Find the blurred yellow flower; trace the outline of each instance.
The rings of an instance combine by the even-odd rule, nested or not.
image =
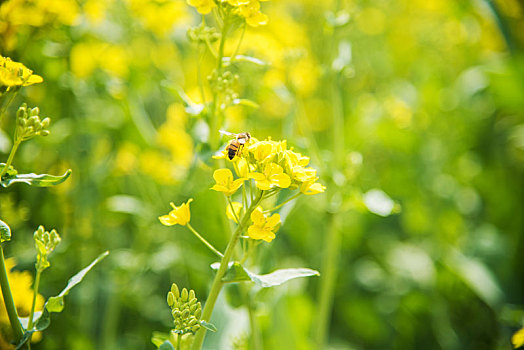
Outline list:
[[[18,86],[28,86],[34,84],[43,82],[43,77],[33,74],[33,71],[29,69],[21,63],[13,61],[7,57],[0,56],[0,86],[5,86],[9,87]]]
[[[233,176],[232,172],[228,169],[218,169],[213,172],[213,177],[217,183],[211,188],[216,191],[223,192],[226,196],[230,196],[236,192],[247,178],[240,178],[236,180],[233,180]]]
[[[264,168],[263,173],[253,172],[248,174],[248,177],[254,179],[258,188],[262,190],[268,190],[276,186],[282,188],[286,188],[290,186],[291,180],[289,176],[283,172],[283,168],[277,164],[273,163],[267,163]]]
[[[268,17],[260,11],[260,4],[258,0],[250,0],[247,4],[238,6],[240,16],[245,18],[247,24],[253,27],[258,27],[256,26],[264,25],[268,23]]]
[[[276,213],[269,217],[267,217],[263,214],[262,210],[257,208],[257,209],[253,211],[250,217],[254,224],[248,227],[248,234],[250,238],[257,239],[261,239],[267,242],[271,242],[275,237],[274,231],[276,231],[277,227],[280,223],[280,214]]]
[[[226,215],[229,219],[235,221],[233,222],[238,223],[237,219],[235,218],[240,218],[240,216],[243,206],[241,203],[237,202],[231,202],[231,205],[228,205],[226,211]]]
[[[514,348],[518,348],[524,345],[524,328],[522,328],[515,333],[514,333],[511,339],[512,343]]]
[[[189,223],[190,219],[190,210],[189,205],[193,200],[191,197],[187,202],[177,207],[171,202],[170,204],[174,209],[166,215],[160,216],[159,219],[162,224],[166,226],[170,226],[178,224],[181,225],[185,225]]]
[[[203,15],[210,13],[212,9],[216,6],[215,2],[212,0],[187,0],[187,3],[191,6],[195,7],[200,14],[205,14]]]

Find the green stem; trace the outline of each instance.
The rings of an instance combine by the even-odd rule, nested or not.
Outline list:
[[[14,341],[15,344],[18,344],[21,340],[23,338],[24,330],[19,320],[18,316],[7,277],[7,273],[4,258],[3,248],[0,244],[0,285],[2,292],[5,307],[7,311],[9,320],[13,331]]]
[[[250,206],[242,218],[240,223],[235,231],[232,235],[220,264],[220,267],[216,274],[212,284],[210,292],[205,304],[202,315],[202,320],[209,322],[213,310],[221,289],[224,284],[222,280],[226,272],[237,243],[242,233],[244,227],[248,224],[251,214],[261,200],[264,191],[261,191],[256,199]],[[201,328],[197,332],[193,344],[192,349],[197,350],[201,349],[206,332],[206,328]]]
[[[219,251],[203,237],[188,223],[186,224],[187,228],[203,243],[214,253],[221,258],[223,258],[223,254]]]
[[[13,147],[12,147],[7,161],[4,167],[0,173],[0,179],[4,176],[12,162],[14,158],[14,156],[21,142],[20,140],[16,140],[13,145]]]
[[[227,200],[232,212],[237,224],[241,223],[240,222],[240,220],[237,214],[234,209],[231,199],[231,197],[229,196],[227,196]]]
[[[334,294],[334,290],[336,279],[338,272],[338,262],[340,251],[339,247],[340,245],[341,233],[339,227],[340,214],[336,213],[332,215],[325,250],[323,254],[322,266],[321,270],[319,299],[318,322],[315,329],[316,333],[314,335],[318,350],[324,349],[325,346],[326,336],[329,326]]]
[[[181,350],[181,343],[182,337],[181,333],[177,333],[177,350]]]
[[[298,193],[289,198],[280,204],[270,209],[263,211],[266,213],[268,213],[280,208],[286,204],[294,199],[298,198],[302,193],[303,192],[298,192]]]
[[[33,326],[33,321],[36,304],[36,301],[38,293],[41,275],[41,274],[43,270],[37,268],[36,273],[35,282],[33,288],[34,292],[33,295],[33,299],[31,309],[29,316],[29,319],[27,329],[31,330]],[[30,338],[29,341],[31,340]]]

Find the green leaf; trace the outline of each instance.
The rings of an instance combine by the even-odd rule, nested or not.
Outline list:
[[[214,325],[203,320],[200,321],[200,322],[203,327],[210,331],[215,332],[217,331],[217,329]]]
[[[152,343],[158,348],[165,342],[169,340],[169,334],[161,332],[153,332],[151,340]]]
[[[3,242],[11,240],[11,230],[9,226],[4,221],[0,220],[0,243]]]
[[[35,173],[26,174],[4,175],[0,182],[0,185],[5,188],[9,186],[14,183],[25,183],[31,186],[40,187],[47,187],[57,185],[63,183],[70,175],[73,170],[69,169],[62,175],[57,176],[46,174],[33,174]]]
[[[158,350],[175,350],[175,348],[173,346],[169,341],[165,341],[165,342],[161,344],[158,348]]]
[[[67,286],[60,292],[60,294],[54,297],[50,297],[47,301],[44,307],[47,311],[52,312],[61,312],[64,307],[64,298],[69,292],[73,287],[80,283],[88,272],[99,262],[110,253],[107,251],[100,255],[88,266],[69,279]]]
[[[230,262],[227,270],[222,280],[225,282],[238,282],[248,280],[252,281],[259,286],[265,288],[280,285],[292,279],[301,277],[316,276],[321,275],[318,271],[307,268],[296,268],[280,269],[268,274],[259,275],[248,270],[239,263],[237,262]],[[211,265],[212,269],[216,270],[220,267],[220,263],[215,263]]]

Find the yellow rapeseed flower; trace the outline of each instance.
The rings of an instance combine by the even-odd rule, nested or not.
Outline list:
[[[324,192],[326,188],[325,186],[317,182],[318,178],[314,178],[303,182],[300,186],[300,191],[304,194],[308,195],[312,195]]]
[[[514,333],[511,339],[514,348],[518,348],[524,345],[524,328],[522,328],[515,333]]]
[[[199,13],[204,15],[210,13],[211,11],[216,5],[213,0],[187,0],[187,3],[191,6],[195,7]]]
[[[232,172],[228,169],[218,169],[213,172],[213,177],[217,183],[211,188],[216,191],[223,192],[226,196],[230,196],[236,192],[247,178],[240,178],[236,180],[233,180],[233,176]]]
[[[248,177],[254,179],[257,187],[261,190],[268,190],[274,187],[287,188],[291,185],[291,180],[289,176],[283,172],[283,168],[277,164],[270,162],[265,165],[263,173],[253,172],[248,174]]]
[[[271,242],[275,237],[274,231],[276,231],[277,227],[280,223],[280,214],[276,213],[269,217],[266,217],[263,213],[261,209],[257,209],[252,212],[250,217],[254,224],[248,227],[248,234],[250,238],[257,239],[261,239],[267,242]]]
[[[257,27],[258,26],[267,24],[268,20],[268,16],[260,12],[260,4],[258,0],[251,0],[247,4],[238,6],[238,12],[241,16],[245,18],[247,24],[253,27]]]
[[[166,226],[170,226],[178,224],[183,226],[190,222],[190,210],[189,205],[193,200],[191,197],[187,202],[177,207],[171,202],[170,204],[174,209],[166,215],[160,216],[159,219],[162,224]]]
[[[13,61],[9,58],[0,56],[0,86],[5,86],[9,87],[18,86],[28,86],[34,84],[43,82],[43,77],[33,74],[33,71],[26,67],[21,63]]]
[[[274,155],[276,151],[276,147],[275,142],[271,141],[261,141],[252,145],[249,149],[253,154],[253,155],[257,161],[263,161],[268,158]]]
[[[226,215],[229,219],[235,221],[233,222],[238,223],[237,218],[240,218],[240,216],[243,206],[241,203],[237,202],[232,202],[231,205],[228,205],[226,211]]]

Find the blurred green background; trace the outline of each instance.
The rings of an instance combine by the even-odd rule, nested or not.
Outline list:
[[[239,105],[228,110],[224,129],[234,132],[248,131],[257,138],[285,139],[300,152],[310,155],[328,192],[300,199],[281,213],[284,222],[272,244],[263,244],[260,254],[264,273],[282,267],[305,266],[320,270],[324,277],[305,279],[258,293],[257,313],[265,349],[313,349],[319,321],[319,288],[326,279],[323,268],[331,262],[336,267],[327,349],[511,349],[510,337],[524,321],[524,239],[524,4],[517,0],[437,1],[415,0],[358,0],[352,1],[276,0],[262,3],[269,25],[247,30],[239,52],[268,62],[263,66],[240,62],[233,68],[240,78],[237,88],[241,97],[258,102],[259,109]],[[195,290],[199,299],[205,299],[213,275],[209,265],[216,260],[184,227],[163,227],[156,218],[168,212],[170,200],[178,204],[192,197],[192,225],[222,250],[229,237],[217,229],[224,218],[221,194],[213,191],[207,124],[185,112],[181,91],[200,104],[197,77],[210,75],[212,61],[186,38],[187,29],[201,22],[197,12],[181,0],[7,0],[0,3],[0,53],[24,64],[44,78],[44,83],[26,88],[11,106],[11,115],[23,100],[40,107],[41,115],[52,117],[51,136],[24,143],[13,165],[23,172],[60,173],[72,167],[73,177],[57,188],[35,189],[18,184],[0,192],[0,216],[12,227],[14,239],[6,247],[6,255],[17,259],[17,270],[34,270],[33,232],[39,224],[59,230],[63,239],[42,279],[41,292],[46,298],[59,292],[67,279],[105,249],[112,252],[67,298],[65,312],[52,317],[52,325],[33,349],[152,349],[152,331],[169,331],[172,319],[164,298],[172,282]],[[231,290],[226,289],[212,320],[221,331],[208,335],[206,347],[217,349],[240,348],[248,330],[247,311],[226,303]],[[4,117],[0,135],[0,152],[6,161],[14,119]],[[226,54],[233,54],[239,35],[226,46]],[[390,214],[390,197],[400,209]]]

